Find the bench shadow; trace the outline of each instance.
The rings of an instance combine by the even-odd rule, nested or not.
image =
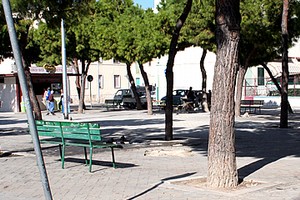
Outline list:
[[[94,158],[92,163],[93,167],[94,165],[106,167],[109,167],[113,168],[112,163],[112,161],[106,161],[94,160]],[[126,163],[116,162],[116,168],[128,168],[137,167],[137,165],[130,163]],[[79,163],[85,165],[85,161],[84,159],[76,158],[65,158],[65,162]],[[59,161],[61,160],[59,159],[58,159]],[[93,171],[95,171],[94,169]]]

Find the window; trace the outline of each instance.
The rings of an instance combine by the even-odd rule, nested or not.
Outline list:
[[[103,89],[104,88],[104,84],[103,77],[102,75],[99,75],[98,80],[99,81],[98,84],[99,84],[99,88]]]
[[[116,89],[121,87],[121,82],[120,84],[121,80],[120,75],[114,75],[114,88],[116,88]]]
[[[4,83],[4,77],[0,77],[0,83]]]
[[[264,85],[264,69],[259,67],[258,70],[258,85],[261,86],[259,85]]]
[[[140,78],[136,78],[136,86],[140,86]]]

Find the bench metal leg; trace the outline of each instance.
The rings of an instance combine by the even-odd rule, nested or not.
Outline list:
[[[84,151],[85,159],[85,163],[87,166],[88,162],[87,157],[87,152],[86,147],[84,147]]]
[[[59,150],[61,161],[62,159],[62,146],[63,145],[59,144]]]
[[[89,168],[89,172],[91,172],[92,168],[92,160],[93,148],[90,148],[90,155]]]
[[[64,165],[65,155],[65,145],[62,145],[62,154],[61,158],[62,164],[62,169],[64,169]]]
[[[112,156],[113,168],[116,168],[115,160],[114,153],[114,149],[115,148],[111,147]]]

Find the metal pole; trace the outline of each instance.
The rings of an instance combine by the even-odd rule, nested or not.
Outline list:
[[[90,83],[90,97],[91,109],[92,107],[92,95],[91,84],[91,80]]]
[[[62,72],[63,80],[63,97],[64,115],[64,119],[68,119],[69,117],[69,108],[68,103],[69,105],[68,91],[67,74],[66,57],[66,53],[65,38],[64,21],[65,20],[61,19],[61,32],[62,46],[61,51],[62,49],[62,62],[63,74]]]
[[[42,183],[44,191],[45,198],[48,200],[52,200],[52,196],[49,183],[45,166],[40,145],[37,132],[35,121],[33,114],[32,109],[30,102],[29,94],[24,71],[21,54],[17,38],[16,31],[14,25],[11,9],[10,5],[9,0],[2,0],[6,20],[11,43],[15,61],[16,63],[18,74],[19,79],[22,91],[25,104],[27,117],[28,119],[29,127],[33,142],[36,155],[37,163],[39,170]]]
[[[100,63],[98,59],[97,64],[97,70],[98,74],[97,72],[98,75],[98,79],[97,77],[98,82],[97,87],[98,89],[97,102],[100,103],[100,81],[99,70],[100,64],[98,63]]]

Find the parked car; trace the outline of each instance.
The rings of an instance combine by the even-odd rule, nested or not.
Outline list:
[[[187,90],[179,89],[173,91],[173,106],[178,106],[183,104],[182,98],[185,97],[186,93]],[[163,110],[164,109],[166,105],[166,101],[167,97],[165,96],[161,98],[160,102],[160,106]]]
[[[173,107],[177,107],[178,106],[183,105],[184,101],[183,100],[186,96],[188,90],[181,89],[177,89],[173,91]],[[202,91],[200,90],[193,90],[196,98],[195,99],[195,104],[198,105],[200,101],[201,103]],[[165,96],[161,98],[160,103],[160,107],[164,109],[166,105],[166,96]]]
[[[129,108],[132,109],[136,108],[136,101],[134,97],[133,91],[130,89],[119,89],[115,94],[113,98],[113,101],[116,102],[125,108]],[[147,106],[147,101],[145,95],[145,93],[137,87],[137,92],[140,98],[142,105],[142,107],[146,108]]]

